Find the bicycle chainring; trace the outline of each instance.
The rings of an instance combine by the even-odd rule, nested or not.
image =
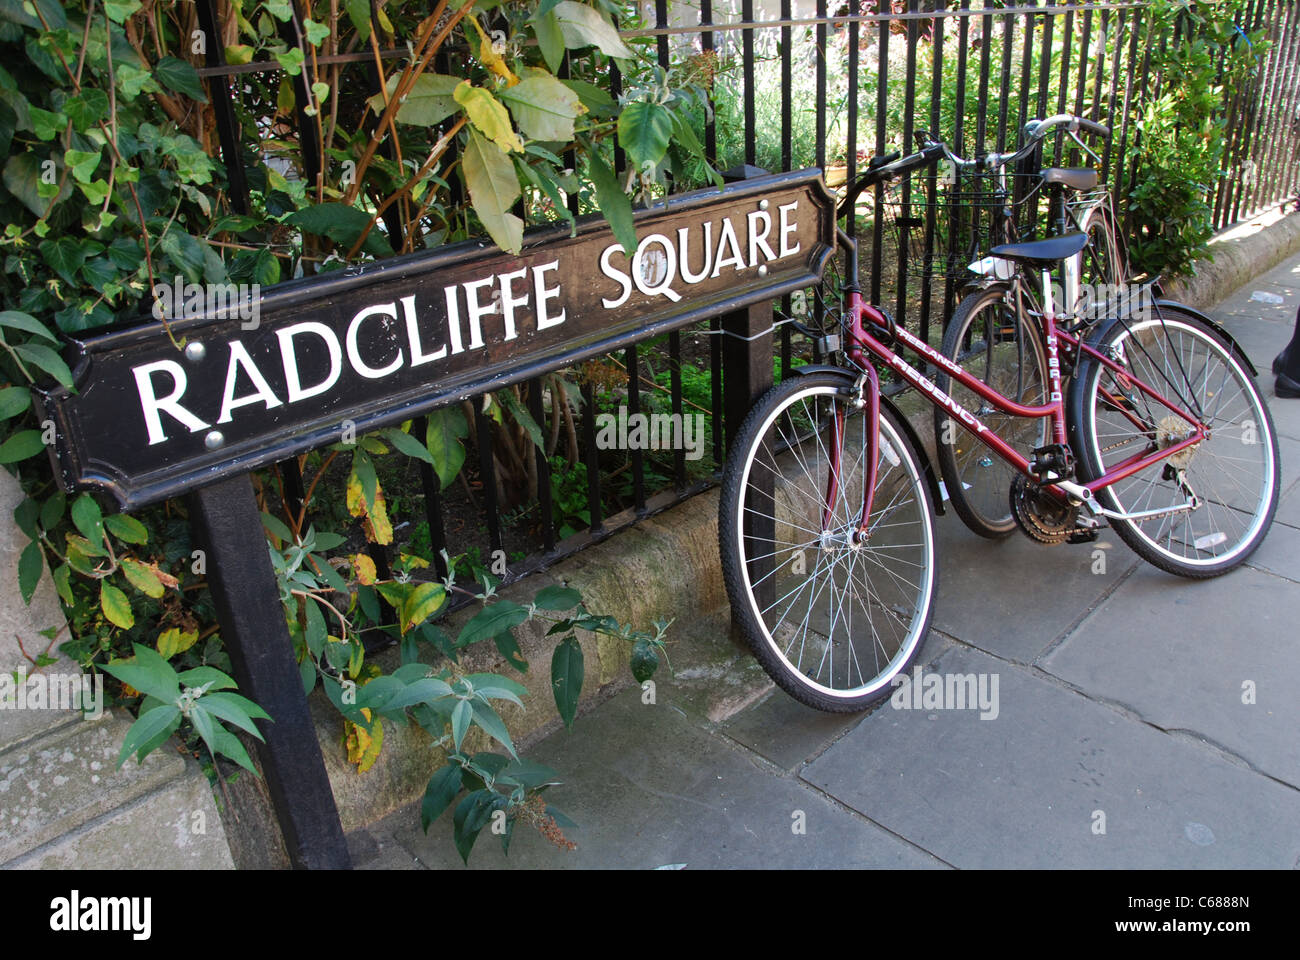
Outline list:
[[[1078,509],[1056,499],[1041,486],[1032,482],[1024,475],[1017,475],[1010,486],[1010,506],[1018,525],[1029,538],[1037,542],[1050,545],[1065,543],[1080,531],[1078,523]]]

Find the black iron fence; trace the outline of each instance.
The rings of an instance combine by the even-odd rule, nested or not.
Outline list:
[[[839,4],[806,0],[656,2],[639,7],[644,23],[624,20],[624,38],[653,38],[658,64],[668,70],[693,57],[712,75],[711,108],[700,131],[708,155],[723,169],[747,164],[775,171],[821,166],[832,188],[854,177],[870,155],[909,147],[920,129],[939,134],[964,156],[1010,148],[1027,119],[1066,111],[1111,124],[1114,136],[1098,149],[1102,179],[1123,204],[1142,173],[1126,161],[1141,130],[1130,119],[1170,91],[1172,79],[1153,67],[1153,54],[1204,28],[1188,16],[1155,17],[1149,4],[900,0]],[[474,456],[456,485],[444,491],[428,464],[410,462],[419,476],[396,518],[398,530],[429,552],[437,575],[445,575],[440,553],[478,549],[484,565],[503,557],[511,581],[707,487],[723,461],[725,440],[766,368],[778,379],[799,362],[816,359],[814,345],[780,324],[772,337],[755,336],[752,326],[717,321],[636,345],[579,371],[527,381],[518,398],[542,429],[543,443],[520,442],[523,432],[495,419],[480,397],[464,403]],[[1258,68],[1217,90],[1217,116],[1226,137],[1221,174],[1204,188],[1217,228],[1293,199],[1300,184],[1300,32],[1296,0],[1249,0],[1238,12],[1235,44],[1261,31],[1270,44]],[[905,248],[892,244],[878,215],[847,227],[860,232],[869,294],[926,337],[940,330],[956,294],[953,279],[909,280]],[[688,450],[609,450],[600,442],[596,417],[622,407],[628,417],[647,412],[705,415],[707,438],[701,460],[688,459]],[[247,74],[277,71],[278,62],[225,64],[220,44],[210,44],[205,69],[235,211],[248,209],[242,157],[253,145],[241,143],[233,103]],[[344,76],[379,92],[378,62],[408,55],[398,46],[333,56],[331,62],[351,64]],[[300,107],[296,115],[305,178],[315,182],[325,162],[314,124]],[[787,297],[776,306],[777,317],[803,316],[815,326],[826,320],[826,303],[811,294]],[[287,500],[304,498],[299,463],[279,465]],[[1058,141],[1043,160],[1060,166],[1079,163],[1078,149]],[[203,29],[219,35],[217,0],[199,0]],[[282,26],[289,44],[304,45],[297,19]],[[311,103],[305,72],[295,79],[299,105]],[[400,221],[387,219],[390,243],[401,249]],[[609,85],[616,96],[625,82],[615,68]],[[380,576],[386,574],[387,552],[375,550]]]

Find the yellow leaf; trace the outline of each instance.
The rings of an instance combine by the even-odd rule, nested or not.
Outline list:
[[[480,131],[504,153],[523,152],[524,146],[518,135],[512,128],[508,110],[488,90],[473,86],[467,81],[462,81],[453,92],[453,97],[465,110],[473,127]]]
[[[382,722],[376,722],[372,724],[373,735],[363,727],[344,719],[345,741],[348,762],[357,764],[359,773],[366,773],[376,761],[381,751],[384,737]],[[363,708],[361,712],[368,721],[372,718],[368,708]]]
[[[177,628],[169,628],[158,639],[156,646],[158,652],[164,659],[168,659],[191,648],[198,641],[198,631],[189,631],[183,632]]]
[[[374,560],[369,556],[359,553],[351,558],[353,571],[359,583],[363,585],[373,585],[377,578],[377,572]]]
[[[392,543],[393,531],[392,526],[387,514],[383,491],[376,482],[375,502],[372,511],[365,500],[361,483],[354,470],[349,476],[345,497],[345,501],[350,515],[363,518],[363,526],[368,540],[380,544]]]
[[[508,86],[513,86],[519,82],[519,78],[510,70],[504,59],[494,50],[491,38],[485,33],[475,17],[470,17],[469,21],[478,33],[480,38],[479,61],[492,73],[506,80]]]
[[[404,635],[437,611],[444,604],[446,591],[440,583],[425,582],[420,584],[407,596],[401,612],[402,623],[399,628]]]

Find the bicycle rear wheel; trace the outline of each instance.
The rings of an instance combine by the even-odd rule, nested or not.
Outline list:
[[[1098,501],[1111,510],[1132,513],[1169,508],[1177,511],[1140,520],[1112,519],[1116,532],[1141,556],[1165,571],[1192,578],[1207,578],[1235,568],[1255,550],[1266,535],[1278,502],[1280,479],[1278,446],[1271,416],[1253,380],[1230,343],[1194,315],[1171,306],[1157,306],[1146,316],[1119,319],[1096,332],[1089,345],[1122,365],[1124,372],[1113,371],[1094,359],[1085,360],[1068,397],[1070,428],[1082,479],[1089,482],[1133,459],[1172,446],[1187,436],[1187,422],[1134,387],[1130,374],[1201,420],[1211,433],[1207,438],[1097,492]]]
[[[970,374],[1008,398],[1029,406],[1048,402],[1047,366],[1041,335],[1033,318],[1019,315],[1005,285],[995,285],[969,295],[960,302],[946,329],[941,352]],[[969,530],[991,539],[1003,538],[1017,528],[1007,496],[1015,471],[947,411],[935,406],[935,420],[937,457],[950,503]],[[936,385],[1025,457],[1048,440],[1049,420],[1012,417],[940,371],[935,378]]]
[[[734,617],[759,663],[780,687],[801,702],[825,711],[844,712],[862,709],[889,693],[892,679],[907,669],[919,650],[930,623],[937,578],[932,505],[920,461],[893,411],[882,407],[879,423],[879,468],[866,538],[855,543],[873,440],[868,434],[865,414],[852,403],[850,377],[824,372],[790,378],[764,395],[748,415],[735,438],[725,469],[720,500],[719,536],[724,577]]]

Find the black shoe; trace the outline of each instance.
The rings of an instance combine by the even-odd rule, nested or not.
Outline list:
[[[1275,393],[1278,398],[1300,398],[1300,383],[1284,374],[1278,374],[1275,383]]]
[[[1275,358],[1272,364],[1272,371],[1277,377],[1287,364],[1290,347],[1290,343]]]

